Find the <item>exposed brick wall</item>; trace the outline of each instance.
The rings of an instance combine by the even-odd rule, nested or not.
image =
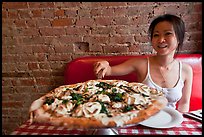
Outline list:
[[[3,125],[2,129],[4,134],[8,134],[28,119],[28,109],[32,102],[52,89],[63,84],[63,73],[66,63],[75,58],[83,56],[116,55],[151,54],[153,52],[147,36],[147,30],[150,23],[155,16],[165,13],[171,13],[182,17],[186,24],[186,36],[182,53],[201,53],[202,47],[202,40],[201,36],[202,30],[202,2],[110,2],[23,2],[3,2],[2,5],[2,121]]]

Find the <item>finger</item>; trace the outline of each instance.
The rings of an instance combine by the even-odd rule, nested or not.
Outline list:
[[[94,69],[95,73],[99,73],[97,72],[102,68],[99,67],[100,65],[99,61],[98,63],[97,61],[94,65]]]
[[[97,77],[98,79],[102,79],[104,76],[104,69],[102,69],[98,72]]]
[[[101,65],[102,64],[98,65],[95,69],[95,72],[96,74],[100,72],[100,71],[104,69]]]
[[[98,79],[102,79],[102,70],[100,70],[98,74],[97,72],[97,75],[96,75]]]
[[[94,65],[95,68],[96,66],[96,68],[102,64],[100,62],[96,62]]]

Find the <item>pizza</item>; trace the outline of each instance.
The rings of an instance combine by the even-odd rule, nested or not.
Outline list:
[[[89,81],[73,84],[60,86],[52,90],[48,93],[36,100],[31,104],[29,112],[30,116],[30,122],[36,122],[49,123],[56,126],[63,126],[71,129],[80,128],[84,129],[95,128],[121,127],[133,124],[136,124],[154,115],[166,106],[167,100],[162,92],[141,83],[132,82],[128,82],[123,80],[87,80]]]

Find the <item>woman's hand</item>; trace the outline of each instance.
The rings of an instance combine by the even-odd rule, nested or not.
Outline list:
[[[105,61],[99,61],[94,64],[94,72],[96,76],[98,79],[102,79],[105,75],[109,75],[111,68],[109,64],[109,62],[104,60]]]

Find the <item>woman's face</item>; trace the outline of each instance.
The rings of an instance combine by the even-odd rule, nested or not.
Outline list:
[[[161,21],[163,22],[158,23],[155,27],[153,31],[152,40],[152,45],[154,49],[157,53],[157,54],[162,55],[166,55],[171,53],[175,51],[178,45],[178,40],[177,40],[175,32],[173,26],[170,22],[166,21]]]

